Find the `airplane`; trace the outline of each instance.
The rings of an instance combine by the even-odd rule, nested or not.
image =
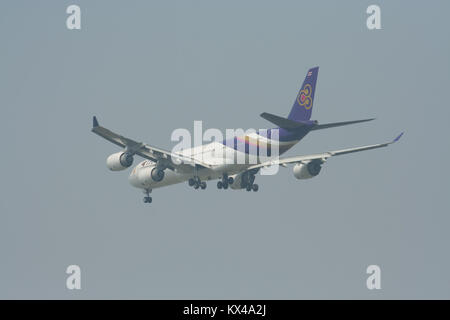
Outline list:
[[[162,149],[127,138],[100,126],[96,116],[93,117],[93,125],[92,132],[124,149],[109,156],[106,161],[107,167],[112,171],[120,171],[131,167],[135,156],[139,156],[146,159],[134,167],[129,177],[129,181],[132,186],[142,189],[145,195],[144,203],[152,203],[151,190],[158,188],[184,182],[195,189],[206,189],[206,181],[218,179],[217,189],[244,189],[248,191],[258,191],[259,187],[255,182],[255,176],[261,169],[273,166],[280,166],[285,167],[289,164],[293,165],[293,176],[298,179],[309,179],[318,175],[323,165],[330,157],[384,147],[396,142],[402,137],[403,132],[392,141],[383,143],[350,148],[309,155],[282,158],[278,156],[289,150],[311,131],[337,127],[365,122],[374,120],[375,118],[322,124],[314,120],[310,120],[312,112],[319,67],[315,67],[308,70],[303,83],[287,118],[265,112],[259,116],[278,126],[274,129],[261,130],[221,141],[216,141],[203,145],[184,150],[173,152]],[[245,160],[242,164],[234,161],[239,156],[243,156]],[[272,154],[273,149],[279,151]],[[278,135],[278,139],[272,138]]]

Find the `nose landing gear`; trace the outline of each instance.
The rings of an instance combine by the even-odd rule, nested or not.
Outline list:
[[[150,195],[148,194],[150,194],[152,190],[150,189],[145,189],[144,192],[145,196],[146,195],[143,199],[144,203],[152,203],[152,197],[150,197]]]
[[[143,199],[144,203],[151,203],[152,201],[152,197],[144,197],[144,201]]]

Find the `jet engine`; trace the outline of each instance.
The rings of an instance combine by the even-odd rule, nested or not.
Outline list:
[[[318,160],[313,160],[307,163],[300,163],[296,164],[293,168],[293,172],[294,176],[298,179],[308,179],[312,178],[316,176],[320,173],[322,165],[322,161]]]
[[[165,174],[164,170],[162,170],[158,168],[154,165],[149,165],[151,166],[146,166],[138,169],[136,174],[135,177],[136,180],[139,185],[147,186],[151,185],[155,182],[159,182],[163,180]]]
[[[119,152],[109,156],[106,161],[107,167],[112,171],[119,171],[124,170],[129,167],[133,164],[133,156],[129,153],[123,152]]]
[[[164,175],[164,171],[156,167],[154,167],[151,171],[150,175],[153,180],[153,181],[158,182],[163,180],[165,173]]]

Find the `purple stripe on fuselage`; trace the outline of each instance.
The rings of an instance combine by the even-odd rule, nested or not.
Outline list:
[[[255,131],[257,134],[263,137],[270,139],[274,139],[277,135],[276,130],[278,130],[279,149],[278,152],[280,155],[288,150],[301,140],[310,130],[312,126],[305,126],[305,128],[301,128],[294,131],[290,131],[282,128],[275,128],[264,130]],[[245,151],[246,154],[255,155],[264,155],[271,156],[271,147],[268,151],[265,147],[250,141],[243,136],[235,137],[228,139],[223,140],[222,144],[233,149],[241,151]]]

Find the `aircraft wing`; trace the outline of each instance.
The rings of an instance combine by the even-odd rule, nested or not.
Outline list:
[[[176,167],[185,165],[196,166],[207,168],[211,168],[211,166],[197,159],[177,154],[139,142],[133,140],[113,132],[99,125],[97,118],[94,115],[93,120],[93,125],[92,132],[93,132],[107,140],[125,149],[132,154],[136,154],[144,158],[155,162],[163,160],[167,168],[174,170]]]
[[[247,170],[258,169],[264,167],[275,165],[279,165],[284,166],[288,164],[297,163],[307,162],[319,159],[324,163],[329,157],[340,155],[369,150],[384,147],[396,142],[403,136],[403,132],[393,140],[389,142],[378,144],[369,145],[358,147],[344,149],[332,151],[316,154],[301,156],[297,156],[286,158],[282,158],[266,162],[249,167]]]

